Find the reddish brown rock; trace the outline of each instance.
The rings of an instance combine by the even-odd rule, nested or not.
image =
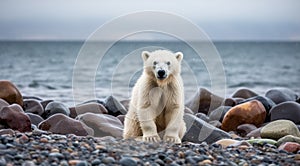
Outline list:
[[[239,89],[233,93],[232,97],[235,98],[241,98],[245,99],[253,97],[258,95],[258,94],[254,92],[249,89],[245,88],[241,88]]]
[[[94,129],[94,136],[99,137],[107,136],[111,136],[119,138],[122,138],[123,129],[124,127],[123,125],[118,118],[115,117],[107,114],[98,114],[90,113],[86,113],[78,116],[77,117],[78,120],[84,123],[88,126]]]
[[[107,114],[108,112],[106,108],[101,104],[97,103],[85,103],[87,104],[77,105],[79,106],[69,108],[70,110],[70,117],[73,118],[77,117],[77,115],[78,115],[90,112],[90,113],[101,114]]]
[[[189,108],[195,113],[203,113],[207,115],[210,110],[213,110],[220,106],[223,102],[224,98],[223,98],[212,93],[206,89],[204,88],[200,88],[198,91],[185,105]]]
[[[16,103],[22,107],[23,107],[23,99],[21,94],[15,85],[13,84],[9,81],[0,81],[0,98],[4,100],[10,104]]]
[[[16,104],[11,104],[13,105],[3,107],[0,111],[0,123],[9,128],[14,129],[12,130],[17,130],[21,132],[27,132],[31,131],[31,122],[29,117],[25,114],[23,110],[20,106]]]
[[[288,152],[295,153],[297,153],[300,149],[300,144],[293,142],[287,142],[283,143],[282,145],[280,145],[278,149],[280,150],[284,150]]]
[[[237,127],[242,124],[252,124],[256,126],[260,126],[264,121],[266,117],[266,111],[262,103],[256,100],[252,100],[254,101],[247,102],[236,106],[232,108],[226,113],[222,122],[222,126],[221,128],[226,131],[236,131]]]
[[[56,114],[41,122],[38,126],[39,129],[52,132],[52,133],[61,134],[74,134],[78,136],[82,136],[93,135],[94,133],[93,129],[87,126],[83,123],[77,120],[75,120],[63,114],[59,113]]]

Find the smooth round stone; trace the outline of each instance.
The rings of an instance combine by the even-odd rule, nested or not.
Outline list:
[[[246,135],[246,137],[251,138],[260,138],[261,137],[260,134],[262,127],[258,128],[250,132]]]
[[[75,118],[78,115],[90,112],[90,113],[101,114],[107,114],[108,112],[106,108],[101,104],[97,103],[85,103],[87,104],[82,104],[75,107],[73,107],[69,108],[70,112],[70,116],[71,118]]]
[[[221,122],[222,122],[225,115],[232,107],[228,106],[222,106],[218,107],[218,108],[214,110],[209,113],[209,117],[210,121],[217,120]]]
[[[6,102],[10,104],[15,104],[13,103],[20,105],[22,108],[23,104],[23,98],[20,92],[14,84],[9,81],[3,80],[4,81],[0,81],[0,98],[6,101]]]
[[[255,144],[258,144],[263,145],[267,143],[269,144],[276,145],[277,143],[278,142],[272,139],[251,139],[246,141],[251,144],[257,143]]]
[[[123,157],[119,162],[120,165],[125,166],[136,166],[137,164],[137,162],[133,159],[129,157]]]
[[[286,142],[282,144],[278,147],[278,150],[284,150],[288,152],[295,153],[299,151],[300,149],[300,144],[293,142]]]
[[[50,103],[54,101],[55,100],[44,100],[40,102],[44,110],[45,110],[46,106]]]
[[[30,119],[24,112],[20,105],[16,104],[13,104],[2,108],[0,111],[0,123],[3,124],[7,125],[10,128],[14,130],[17,130],[21,132],[27,132],[31,131],[31,123]]]
[[[237,103],[235,99],[231,98],[226,98],[223,103],[224,106],[228,106],[232,107],[236,105]]]
[[[10,105],[4,100],[0,98],[0,111],[3,107],[8,106]]]
[[[221,145],[223,149],[224,148],[225,148],[233,144],[235,144],[241,141],[230,139],[220,139],[222,140],[218,140],[218,141],[214,143]]]
[[[209,118],[206,114],[202,113],[196,113],[195,116],[205,121],[205,122],[209,122]]]
[[[63,103],[52,101],[54,102],[52,102],[48,104],[47,105],[45,109],[45,111],[43,115],[43,118],[47,119],[49,117],[55,114],[60,113],[65,115],[68,116],[70,115],[70,111]]]
[[[37,126],[38,124],[44,120],[41,116],[31,113],[26,113],[29,117],[32,124],[33,124]]]
[[[237,127],[242,124],[252,124],[256,126],[260,126],[265,121],[266,115],[266,111],[263,105],[259,101],[255,100],[253,100],[233,107],[226,113],[222,122],[222,126],[221,128],[226,131],[236,131]]]
[[[115,116],[121,115],[125,115],[127,112],[127,111],[123,105],[114,97],[113,96],[109,96],[104,99],[104,105],[107,110],[108,110],[108,114]]]
[[[245,88],[241,88],[239,89],[232,94],[232,97],[235,98],[240,98],[247,99],[253,97],[258,96],[258,94],[249,89]]]
[[[63,114],[59,113],[58,113],[41,122],[38,126],[38,128],[42,130],[49,131],[56,134],[74,134],[78,136],[81,136],[94,135],[94,130],[83,123],[77,120],[75,120]]]
[[[99,137],[107,136],[111,136],[119,138],[122,138],[123,129],[124,127],[123,125],[118,118],[115,117],[107,114],[100,114],[88,113],[84,113],[86,114],[78,115],[76,119],[84,123],[88,126],[92,128],[94,131],[94,136]]]
[[[184,136],[182,140],[185,141],[196,143],[200,143],[204,141],[210,144],[215,142],[221,139],[226,138],[230,138],[230,135],[226,132],[217,128],[202,120],[194,115],[189,114],[185,114],[184,116],[184,120],[186,124],[187,131]]]
[[[129,108],[130,103],[130,99],[124,99],[126,100],[121,100],[120,102],[124,107],[127,111]]]
[[[277,141],[278,143],[277,144],[278,146],[286,142],[295,142],[300,144],[300,137],[298,137],[291,135],[287,135],[281,138]]]
[[[42,99],[38,97],[34,96],[23,96],[23,100],[29,100],[27,99],[31,100],[32,99],[33,100],[42,101]]]
[[[124,126],[125,115],[118,115],[117,117]]]
[[[287,135],[291,135],[299,137],[300,135],[299,131],[297,127],[292,121],[288,120],[278,120],[271,122],[265,126],[261,129],[261,137],[264,138],[269,138],[277,140]]]
[[[42,116],[44,112],[44,109],[40,102],[40,101],[33,99],[26,99],[22,102],[24,103],[23,107],[25,112],[36,114]]]
[[[284,102],[277,105],[270,110],[270,120],[273,121],[281,119],[291,120],[292,121],[296,124],[300,124],[300,104],[292,101],[287,101],[289,102]]]
[[[106,164],[111,164],[115,162],[115,159],[112,157],[106,157],[102,159],[102,162]]]
[[[199,90],[197,92],[185,105],[189,108],[195,113],[203,113],[207,115],[210,110],[213,110],[220,106],[221,106],[222,102],[223,104],[224,98],[220,97],[216,95],[204,88],[199,88]]]
[[[240,136],[244,137],[249,133],[254,130],[258,128],[254,125],[252,124],[242,124],[243,125],[239,125],[237,128],[237,132]]]
[[[266,92],[265,96],[269,98],[275,103],[277,104],[288,101],[296,101],[298,97],[298,96],[295,92],[290,89],[286,88],[273,88],[275,89],[271,89]]]

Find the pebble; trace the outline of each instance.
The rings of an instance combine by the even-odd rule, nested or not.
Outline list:
[[[125,157],[123,158],[118,162],[123,166],[136,166],[137,164],[135,160],[129,157]]]

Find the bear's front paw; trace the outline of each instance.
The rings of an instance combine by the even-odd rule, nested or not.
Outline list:
[[[161,139],[158,135],[155,135],[151,136],[143,136],[143,141],[148,142],[160,142],[161,140]]]
[[[179,137],[169,136],[164,136],[164,139],[162,139],[166,142],[173,143],[181,143],[181,139]]]

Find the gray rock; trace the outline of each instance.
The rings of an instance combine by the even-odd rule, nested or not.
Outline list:
[[[292,121],[296,124],[300,124],[300,104],[296,102],[290,101],[286,102],[284,102],[277,105],[271,109],[269,115],[270,113],[270,120],[273,121],[281,119],[291,120]]]
[[[221,139],[226,138],[231,138],[231,136],[226,132],[215,127],[200,119],[193,115],[189,114],[185,114],[184,116],[184,120],[186,124],[187,130],[184,137],[183,136],[183,141],[187,141],[197,143],[206,142],[210,144],[215,142]]]
[[[265,96],[269,98],[275,103],[277,104],[288,101],[296,101],[298,97],[298,96],[295,92],[290,89],[286,88],[273,88],[275,89],[271,89],[266,92]]]
[[[45,111],[43,115],[43,118],[46,119],[51,116],[55,114],[60,113],[65,115],[68,116],[70,115],[70,111],[68,107],[66,107],[63,103],[52,101],[54,102],[51,102],[46,106]]]
[[[129,157],[124,157],[119,161],[119,165],[120,164],[123,166],[136,166],[137,164],[137,162],[133,159]]]
[[[104,99],[104,105],[107,110],[108,110],[108,114],[115,116],[121,115],[125,115],[127,112],[126,108],[114,97],[112,96],[108,96],[108,97]]]
[[[40,101],[33,99],[25,99],[27,100],[23,100],[23,107],[25,112],[36,114],[42,116],[44,112],[44,109],[41,103],[40,102]]]
[[[300,137],[298,137],[291,135],[287,135],[281,138],[277,141],[277,146],[279,146],[284,143],[287,142],[295,142],[300,144]]]
[[[299,137],[300,135],[299,131],[297,127],[292,121],[288,120],[278,120],[271,122],[265,126],[261,129],[261,137],[264,138],[268,138],[277,140],[287,135],[291,135]]]

